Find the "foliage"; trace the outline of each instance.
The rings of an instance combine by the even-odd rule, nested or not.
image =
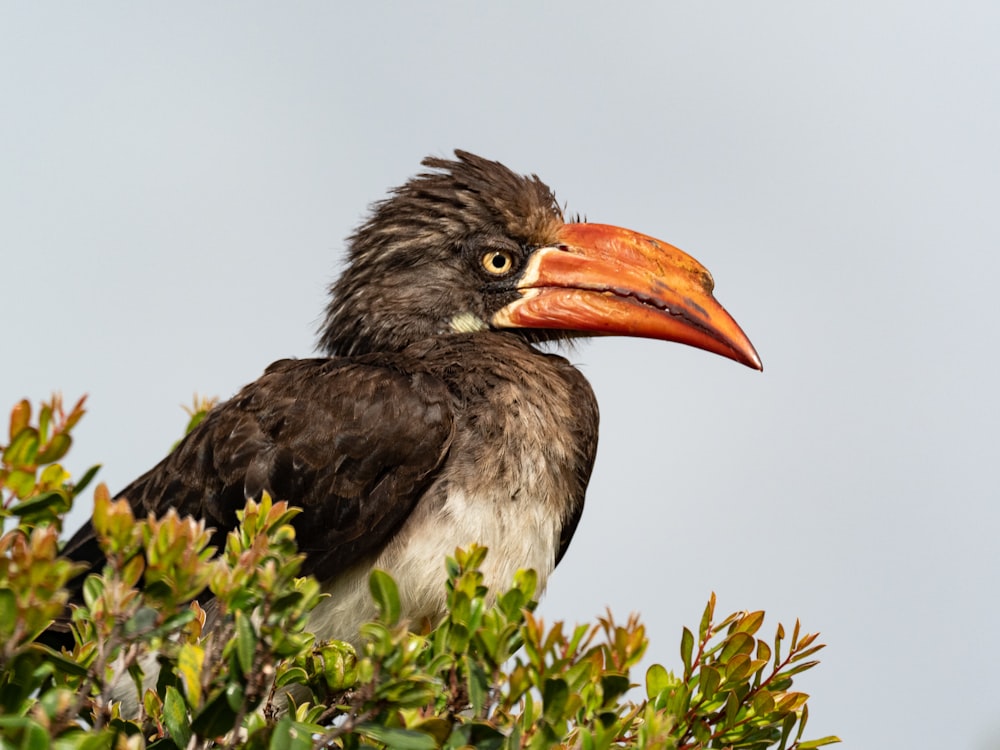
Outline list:
[[[447,562],[448,615],[429,633],[412,632],[403,618],[396,583],[381,570],[372,574],[369,585],[381,617],[363,627],[361,653],[343,641],[319,642],[308,631],[308,615],[324,595],[315,579],[298,575],[302,561],[290,522],[297,510],[267,497],[249,502],[218,553],[203,522],[175,515],[137,519],[126,501],[113,499],[102,484],[94,492],[94,525],[108,562],[100,573],[86,576],[69,624],[74,646],[58,652],[34,639],[63,612],[77,566],[57,554],[61,517],[97,470],[93,468],[75,485],[59,463],[71,444],[70,432],[83,413],[83,400],[67,412],[57,397],[42,406],[35,425],[27,401],[14,407],[1,470],[2,522],[17,521],[0,539],[0,748],[238,748],[386,747],[416,750],[439,748],[655,747],[672,748],[815,748],[838,741],[835,737],[804,741],[808,695],[793,690],[793,677],[817,664],[811,659],[822,646],[796,623],[789,640],[780,624],[773,641],[757,638],[764,612],[740,612],[715,623],[715,596],[710,599],[696,634],[684,628],[677,674],[655,664],[646,671],[644,699],[635,694],[632,674],[648,649],[644,628],[634,616],[619,624],[609,613],[591,625],[546,624],[534,616],[536,575],[520,570],[508,590],[495,595],[483,586],[484,547],[459,550]]]

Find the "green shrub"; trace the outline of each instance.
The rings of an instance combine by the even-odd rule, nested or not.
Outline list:
[[[696,631],[683,628],[677,670],[655,664],[646,671],[644,695],[637,694],[633,673],[648,648],[644,629],[635,616],[620,624],[609,614],[586,626],[547,625],[535,617],[536,574],[520,570],[508,590],[493,596],[481,583],[485,547],[458,550],[447,562],[448,615],[429,633],[412,633],[401,619],[397,585],[381,570],[372,574],[369,585],[381,617],[363,628],[363,653],[343,642],[318,642],[307,630],[308,615],[323,596],[315,579],[302,576],[291,520],[297,511],[283,502],[249,501],[221,551],[213,549],[204,522],[175,515],[137,520],[127,502],[113,499],[102,484],[94,492],[94,524],[108,561],[100,573],[87,576],[70,622],[74,646],[59,652],[35,640],[67,606],[67,585],[80,568],[57,554],[63,515],[98,470],[95,466],[74,484],[60,463],[71,445],[71,430],[83,414],[83,400],[67,412],[58,397],[40,407],[36,424],[28,401],[14,407],[0,471],[0,748],[238,748],[385,747],[418,750],[448,748],[793,748],[806,750],[839,741],[834,737],[804,742],[808,695],[793,690],[793,679],[816,664],[816,635],[778,627],[773,639],[757,638],[764,612],[739,612],[716,622],[713,594]],[[195,409],[190,425],[199,422],[204,409]]]

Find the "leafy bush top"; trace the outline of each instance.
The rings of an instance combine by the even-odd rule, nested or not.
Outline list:
[[[717,621],[713,594],[696,631],[683,628],[677,671],[655,664],[646,671],[644,696],[637,696],[632,674],[649,647],[644,628],[635,616],[620,624],[609,613],[589,625],[546,624],[535,616],[536,575],[522,569],[505,592],[488,592],[480,568],[488,550],[474,546],[446,560],[448,615],[430,632],[412,632],[403,618],[396,583],[383,571],[374,571],[369,584],[381,617],[363,627],[363,652],[339,641],[319,642],[308,630],[308,615],[324,595],[316,580],[298,575],[302,560],[290,522],[297,510],[267,497],[247,503],[222,550],[213,550],[205,523],[175,514],[137,519],[126,500],[114,500],[102,484],[94,492],[94,525],[108,561],[100,573],[87,576],[70,621],[74,647],[58,652],[35,640],[66,609],[69,583],[80,567],[58,555],[63,515],[98,470],[94,466],[75,484],[60,463],[72,443],[71,430],[83,415],[83,399],[66,412],[58,396],[41,405],[35,422],[27,400],[14,406],[0,470],[0,748],[236,748],[387,747],[414,750],[441,748],[727,748],[807,750],[839,741],[834,737],[804,741],[808,696],[792,688],[796,676],[816,665],[817,636],[779,625],[773,638],[758,637],[764,612],[739,612]],[[192,413],[191,428],[204,416],[204,404]]]

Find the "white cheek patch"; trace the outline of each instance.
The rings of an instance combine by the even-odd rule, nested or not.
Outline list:
[[[471,313],[460,313],[452,317],[450,324],[451,330],[456,333],[471,333],[488,330],[488,326],[481,318]]]

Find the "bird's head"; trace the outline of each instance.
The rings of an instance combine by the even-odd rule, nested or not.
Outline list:
[[[455,160],[428,158],[422,163],[432,171],[416,176],[379,203],[351,239],[348,267],[331,288],[332,297],[322,331],[321,344],[330,354],[345,355],[398,350],[418,340],[437,335],[484,330],[516,330],[532,341],[605,334],[639,336],[680,342],[728,357],[760,370],[760,359],[740,327],[714,298],[712,275],[694,259],[668,243],[619,227],[581,222],[566,222],[551,190],[535,176],[521,176],[501,164],[458,150]]]

